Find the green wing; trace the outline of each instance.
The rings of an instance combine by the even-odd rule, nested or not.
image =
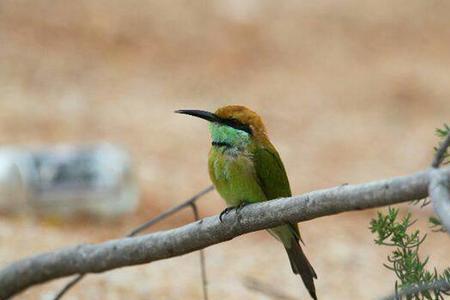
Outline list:
[[[262,189],[266,196],[269,200],[282,197],[287,197],[291,196],[291,192],[289,183],[284,166],[276,150],[259,147],[254,151],[254,160],[256,173]]]
[[[270,200],[282,197],[291,197],[291,192],[289,182],[284,166],[278,153],[273,146],[269,148],[258,147],[254,153],[254,160],[256,173],[261,187],[268,200]],[[301,239],[297,224],[289,223],[289,226],[294,234],[297,238],[297,240],[301,240]]]

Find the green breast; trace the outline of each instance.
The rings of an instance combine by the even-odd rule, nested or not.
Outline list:
[[[266,198],[258,182],[252,157],[247,153],[233,149],[228,149],[225,147],[212,146],[209,157],[209,171],[210,177],[218,192],[226,202],[228,206],[238,206],[242,201],[251,202],[256,202],[265,201]]]

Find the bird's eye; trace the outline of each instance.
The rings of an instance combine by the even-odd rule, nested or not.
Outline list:
[[[251,135],[252,133],[252,131],[249,125],[245,124],[234,118],[232,118],[224,120],[224,124],[233,128],[246,132]]]

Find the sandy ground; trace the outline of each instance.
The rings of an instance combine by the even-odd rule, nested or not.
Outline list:
[[[173,114],[174,109],[189,108],[213,110],[222,105],[236,103],[247,105],[261,114],[285,163],[294,193],[406,174],[425,168],[431,160],[436,139],[434,129],[450,119],[450,4],[443,1],[288,1],[281,4],[274,1],[57,1],[1,1],[0,9],[0,142],[4,144],[39,145],[100,141],[110,141],[125,146],[133,156],[143,195],[138,212],[112,222],[99,220],[52,222],[27,216],[0,215],[0,261],[2,265],[28,255],[82,242],[97,242],[119,236],[146,219],[179,202],[209,184],[206,166],[209,143],[205,122]],[[394,276],[382,267],[387,249],[374,246],[368,224],[375,210],[323,218],[301,224],[307,252],[319,276],[317,288],[320,299],[376,299],[393,289]],[[206,249],[210,299],[272,299],[245,287],[245,277],[255,278],[295,299],[307,299],[304,288],[290,272],[288,261],[279,244],[261,231]],[[89,277],[69,294],[66,299],[201,299],[198,255],[194,254],[143,266],[127,268]],[[431,263],[441,269],[450,264],[449,240],[438,234],[431,234],[424,247],[424,255],[431,255]],[[16,299],[48,299],[65,281],[60,280],[28,290]],[[215,193],[201,201],[202,215],[211,215],[223,210],[223,203]],[[189,222],[191,217],[187,212],[155,229],[169,228]],[[428,232],[425,220],[430,212],[414,209],[419,219],[418,227]]]

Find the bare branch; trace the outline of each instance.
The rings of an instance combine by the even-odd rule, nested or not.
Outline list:
[[[407,297],[410,296],[414,295],[422,291],[431,290],[439,290],[445,292],[446,292],[450,291],[450,282],[449,282],[445,280],[438,280],[433,282],[424,284],[414,285],[416,286],[407,287],[403,289],[399,292],[395,292],[392,294],[382,299],[385,300],[400,300],[404,298],[402,297],[406,297],[405,299],[409,299]]]
[[[210,185],[187,200],[178,205],[167,210],[162,213],[139,226],[128,233],[125,237],[131,237],[136,235],[163,220],[183,209],[189,206],[191,206],[193,210],[195,219],[198,220],[198,212],[195,203],[199,198],[206,194],[214,189],[214,185]],[[58,292],[54,298],[54,300],[59,300],[74,286],[85,277],[86,274],[80,274],[72,279]],[[203,289],[205,296],[206,294],[206,272],[204,264],[204,255],[202,250],[200,254],[201,260],[202,275]],[[207,296],[204,297],[207,299]]]
[[[75,274],[98,273],[116,268],[146,263],[189,253],[233,238],[246,233],[281,225],[287,222],[298,222],[343,212],[384,206],[423,198],[427,196],[432,172],[450,175],[450,167],[437,170],[428,170],[411,175],[357,185],[346,185],[324,190],[320,190],[293,197],[269,201],[246,206],[239,210],[239,215],[234,211],[226,215],[221,224],[217,215],[177,228],[133,238],[128,238],[113,240],[98,244],[86,244],[33,256],[13,263],[0,270],[0,299],[5,299],[18,293],[33,285],[54,279]]]
[[[435,212],[438,216],[443,226],[450,235],[450,232],[450,178],[449,174],[441,172],[431,172],[431,181],[429,187],[429,194],[432,200],[433,208]]]
[[[429,194],[432,198],[433,208],[435,212],[439,217],[441,221],[443,226],[450,235],[450,186],[448,183],[449,177],[445,174],[437,172],[432,172],[432,179],[429,188]],[[450,145],[450,132],[445,139],[440,145],[436,152],[435,156],[432,163],[432,168],[439,168],[445,157],[445,153]]]

